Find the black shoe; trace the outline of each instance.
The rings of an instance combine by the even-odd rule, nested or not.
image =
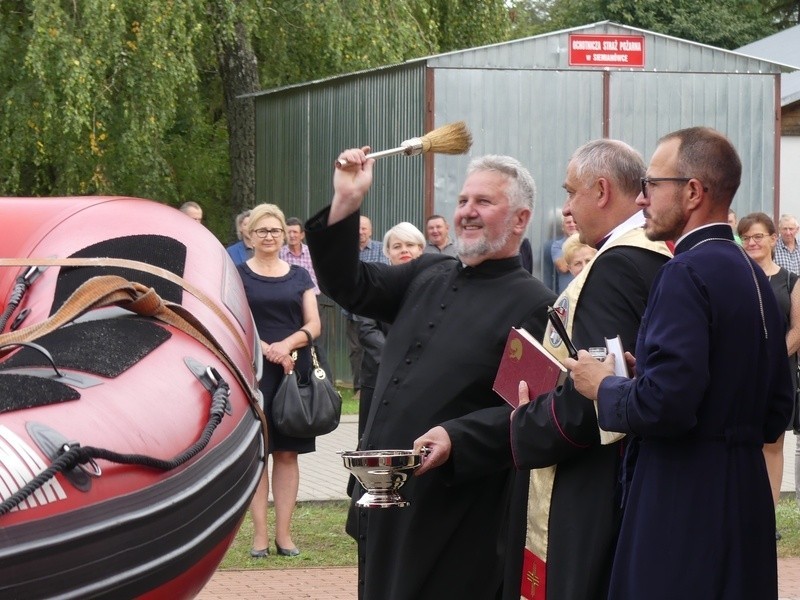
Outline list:
[[[775,537],[776,541],[780,541],[782,538],[782,536],[776,528],[775,535]]]
[[[277,555],[287,557],[294,557],[299,555],[300,553],[299,549],[296,548],[286,549],[280,547],[277,542],[275,544],[277,552]]]
[[[263,558],[267,557],[270,553],[270,551],[268,547],[260,550],[252,549],[250,551],[250,556],[254,558]]]

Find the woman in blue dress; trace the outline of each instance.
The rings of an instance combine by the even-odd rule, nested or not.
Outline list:
[[[286,228],[284,213],[276,205],[260,204],[251,211],[248,227],[254,250],[254,256],[236,267],[240,274],[259,336],[263,355],[263,373],[259,386],[264,398],[268,427],[268,451],[272,458],[271,478],[265,469],[251,504],[254,531],[251,556],[259,558],[269,555],[269,540],[267,514],[271,479],[275,516],[275,544],[278,556],[295,556],[300,553],[292,539],[290,527],[299,487],[298,454],[315,451],[315,438],[297,438],[283,435],[272,426],[271,413],[272,401],[284,374],[296,369],[303,374],[311,368],[309,340],[319,336],[321,327],[314,285],[305,268],[289,264],[279,258],[279,251],[284,243]],[[291,359],[292,350],[298,350],[297,364]]]

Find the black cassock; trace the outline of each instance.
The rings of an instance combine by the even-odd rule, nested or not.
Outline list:
[[[401,266],[358,262],[358,213],[327,228],[328,208],[310,219],[306,226],[308,242],[321,288],[339,304],[355,313],[391,323],[361,449],[411,449],[414,440],[434,426],[443,425],[452,440],[453,451],[448,463],[418,478],[411,476],[401,491],[412,505],[402,508],[353,510],[349,529],[359,544],[359,593],[368,600],[417,600],[449,598],[495,598],[501,590],[506,547],[509,497],[513,476],[508,430],[510,409],[491,388],[510,327],[525,326],[535,337],[542,337],[546,321],[546,308],[555,295],[522,269],[518,257],[487,261],[475,267],[463,267],[456,258],[427,254]]]
[[[606,598],[613,554],[621,517],[619,477],[626,439],[607,445],[600,445],[596,412],[593,403],[578,393],[568,380],[557,392],[541,396],[515,414],[512,426],[512,445],[517,466],[522,469],[540,468],[557,465],[549,511],[547,565],[547,599],[552,600],[572,599],[597,600]],[[624,348],[632,352],[650,288],[657,272],[669,257],[650,250],[628,246],[616,246],[596,256],[574,310],[572,338],[577,348],[604,347],[604,338],[620,335]],[[526,473],[520,473],[515,484],[511,538],[504,599],[519,598],[528,493],[528,478]]]

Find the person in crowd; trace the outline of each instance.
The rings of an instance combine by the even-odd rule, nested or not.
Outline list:
[[[767,276],[776,298],[787,329],[786,336],[786,343],[789,360],[789,376],[794,387],[797,382],[797,352],[800,348],[800,286],[795,286],[798,276],[777,264],[772,258],[778,238],[775,225],[771,218],[763,212],[748,214],[738,222],[738,232],[746,253],[760,266]],[[785,434],[781,434],[775,443],[764,444],[764,454],[771,487],[774,505],[779,501],[784,464],[783,446]],[[792,429],[792,418],[786,424],[786,430]],[[776,530],[776,540],[781,540],[781,534]]]
[[[185,214],[190,218],[200,223],[203,219],[203,210],[201,206],[196,202],[192,201],[187,201],[182,204],[178,209]]]
[[[785,214],[780,217],[778,224],[779,235],[774,254],[774,261],[780,266],[795,274],[800,276],[800,251],[796,237],[798,229],[797,219],[791,215]],[[794,420],[795,437],[795,491],[796,503],[800,508],[800,434],[800,416]]]
[[[342,310],[346,323],[346,333],[349,356],[353,379],[353,386],[356,398],[360,396],[360,383],[361,377],[360,370],[364,351],[359,341],[359,322],[354,314],[346,310]],[[388,260],[383,253],[381,243],[372,239],[372,222],[367,216],[360,215],[358,238],[359,242],[359,259],[364,262],[378,262],[386,264]]]
[[[504,598],[517,600],[521,595],[520,580],[528,597],[534,584],[545,588],[541,598],[596,600],[606,599],[612,559],[621,517],[620,483],[622,461],[628,441],[620,435],[601,437],[593,403],[577,392],[568,379],[564,385],[527,403],[527,388],[520,397],[521,407],[512,414],[511,443],[516,466],[521,470],[515,483],[513,509],[517,526],[512,528]],[[648,241],[643,231],[644,217],[636,203],[645,169],[643,158],[632,147],[618,140],[603,139],[592,141],[575,150],[568,164],[564,184],[567,196],[562,212],[577,223],[580,233],[573,234],[564,245],[565,260],[577,262],[583,246],[597,255],[579,271],[555,304],[573,343],[579,348],[605,347],[605,339],[619,335],[624,347],[633,349],[652,283],[659,269],[672,256],[665,243]],[[550,328],[542,343],[559,359],[567,358],[564,342]],[[527,470],[534,469],[530,474],[530,495]]]
[[[519,254],[523,269],[532,274],[533,272],[533,260],[532,247],[529,239],[526,236],[521,242]]]
[[[578,233],[572,235],[564,242],[563,249],[563,257],[572,276],[576,278],[597,253],[597,249],[590,245],[580,241]]]
[[[267,513],[270,482],[274,501],[275,523],[274,543],[278,555],[291,557],[300,554],[291,536],[291,521],[296,502],[299,485],[298,454],[315,451],[315,439],[289,437],[273,427],[270,416],[272,401],[284,375],[296,369],[303,374],[311,369],[310,341],[320,335],[320,320],[314,286],[307,270],[280,259],[279,252],[284,242],[286,227],[285,217],[280,208],[271,204],[260,204],[250,211],[249,234],[254,244],[254,256],[237,266],[257,329],[264,360],[262,377],[258,385],[264,399],[268,428],[268,453],[272,458],[271,476],[264,470],[251,504],[254,531],[251,556],[258,558],[269,555],[269,539]],[[298,349],[296,364],[290,355]]]
[[[302,221],[296,217],[290,217],[286,220],[287,228],[287,239],[286,244],[280,250],[279,256],[283,260],[290,264],[294,264],[305,268],[309,273],[314,284],[314,291],[318,296],[320,292],[317,282],[316,276],[308,247],[304,242],[305,238],[305,233]]]
[[[564,215],[562,218],[562,237],[555,239],[551,244],[550,252],[552,261],[555,269],[556,289],[554,291],[558,294],[564,291],[569,283],[573,278],[563,257],[563,245],[568,237],[577,232],[578,228],[574,219],[571,215]]]
[[[226,251],[236,265],[241,264],[253,256],[253,246],[250,240],[248,230],[250,210],[248,209],[243,211],[236,216],[235,223],[237,235],[239,241],[227,247]]]
[[[361,368],[358,435],[360,440],[364,430],[375,387],[381,355],[389,327],[386,323],[365,317],[356,317],[360,325],[359,334],[359,340],[364,350]],[[425,237],[413,224],[402,221],[387,231],[383,240],[383,250],[384,254],[392,265],[400,265],[415,259],[421,255],[425,247]]]
[[[734,210],[730,209],[728,212],[728,223],[733,231],[734,239],[737,243],[741,245],[741,240],[738,234],[738,223],[737,216]]]
[[[708,127],[691,127],[662,136],[651,159],[637,203],[644,208],[646,234],[650,240],[676,240],[675,257],[664,265],[654,281],[637,341],[634,378],[613,376],[613,353],[601,362],[582,349],[577,360],[565,359],[577,390],[597,403],[599,425],[605,430],[637,434],[642,440],[626,502],[612,569],[609,599],[724,598],[729,600],[778,597],[774,509],[762,451],[764,443],[774,443],[786,427],[793,403],[788,367],[783,319],[766,275],[734,240],[726,215],[741,178],[741,160],[727,137]]]
[[[792,215],[784,214],[779,219],[778,226],[780,237],[777,242],[775,249],[775,263],[800,276],[800,247],[796,238],[798,230],[798,220]]]
[[[288,263],[302,267],[308,271],[314,285],[314,291],[319,300],[320,291],[317,282],[316,276],[308,248],[304,242],[305,234],[302,221],[296,217],[290,217],[286,219],[287,225],[286,243],[280,250],[280,258]],[[325,346],[325,330],[323,329],[313,344],[321,367],[330,381],[334,381],[333,373],[328,360],[328,353]]]
[[[448,224],[445,218],[440,215],[431,215],[426,221],[427,243],[424,250],[425,253],[433,253],[444,254],[450,256],[456,256],[455,244],[450,237]]]
[[[333,203],[306,222],[307,237],[322,290],[350,311],[393,324],[382,354],[372,404],[360,446],[361,450],[429,448],[422,464],[402,489],[410,505],[402,509],[366,510],[352,504],[347,529],[359,545],[359,598],[390,600],[423,600],[443,598],[494,598],[500,593],[506,550],[504,536],[508,523],[508,501],[513,472],[507,429],[511,409],[491,388],[511,326],[523,326],[540,338],[544,331],[547,305],[554,300],[553,293],[521,268],[518,250],[533,210],[534,182],[528,171],[513,157],[485,156],[471,161],[453,218],[458,258],[429,253],[399,266],[358,261],[355,234],[362,202],[372,183],[374,159],[366,159],[368,147],[341,152],[347,166],[335,169]]]

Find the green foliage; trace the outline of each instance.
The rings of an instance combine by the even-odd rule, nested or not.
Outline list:
[[[766,0],[716,0],[712,2],[697,2],[693,0],[526,0],[513,3],[512,11],[516,16],[516,30],[529,35],[537,33],[574,27],[607,20],[727,49],[733,49],[776,32],[778,28],[768,9]]]
[[[504,0],[430,0],[439,30],[439,52],[445,52],[496,43],[507,40],[511,30],[508,9]]]
[[[763,0],[763,4],[765,4],[767,13],[775,22],[778,30],[780,30],[800,24],[800,0]]]
[[[275,87],[388,64],[393,64],[435,52],[433,29],[425,2],[396,0],[286,0],[265,2],[258,30],[254,32],[264,87]]]
[[[34,0],[0,12],[4,32],[10,24],[20,37],[1,48],[3,62],[14,61],[15,70],[4,69],[3,113],[0,117],[2,192],[6,194],[129,194],[178,202],[177,192],[163,149],[164,134],[173,124],[184,89],[193,87],[198,77],[191,51],[200,25],[195,19],[197,0],[84,0],[80,3]]]
[[[0,195],[124,194],[151,198],[176,205],[191,198],[204,206],[207,224],[226,242],[230,236],[233,213],[226,113],[220,70],[221,48],[242,33],[250,37],[258,60],[261,87],[265,89],[396,63],[437,53],[489,44],[607,19],[725,48],[737,47],[798,21],[800,3],[796,0],[719,0],[711,3],[680,0],[83,0],[1,0],[0,13]]]

